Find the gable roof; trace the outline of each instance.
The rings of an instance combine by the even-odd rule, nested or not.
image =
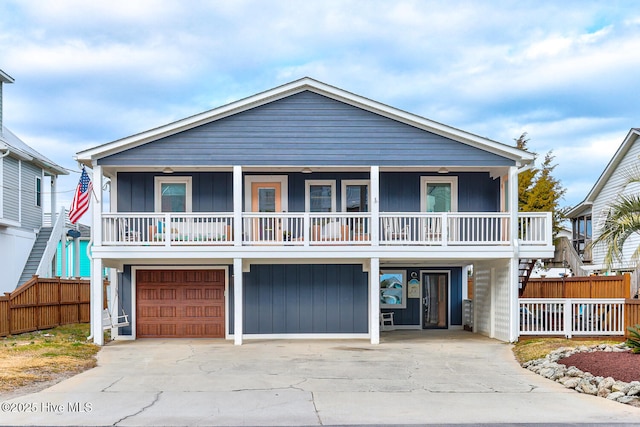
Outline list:
[[[114,154],[224,118],[304,91],[310,91],[330,98],[433,133],[512,160],[523,165],[533,162],[534,155],[519,149],[448,126],[402,110],[397,109],[310,78],[306,77],[214,109],[137,134],[95,147],[77,153],[77,160],[91,168],[92,161]]]
[[[640,135],[640,128],[631,128],[624,140],[592,188],[583,201],[571,209],[567,214],[568,217],[575,217],[589,212],[593,203],[600,193],[630,149]]]
[[[3,126],[0,136],[0,152],[5,153],[8,151],[13,155],[21,160],[30,161],[36,164],[52,175],[67,175],[69,172],[63,167],[58,165],[34,149],[29,146],[7,128]]]
[[[10,76],[4,72],[5,71],[0,70],[0,82],[3,83],[13,83],[15,80]]]

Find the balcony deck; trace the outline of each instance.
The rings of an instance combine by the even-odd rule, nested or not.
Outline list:
[[[357,247],[418,248],[440,250],[446,247],[485,250],[491,248],[509,248],[515,243],[511,236],[511,218],[509,213],[380,213],[374,226],[371,213],[242,213],[241,236],[236,240],[235,235],[234,213],[102,213],[102,247],[144,247],[150,250],[155,247],[181,248],[203,246],[241,246],[246,249],[262,247],[305,247],[350,246]],[[551,213],[519,213],[517,243],[521,250],[552,247]]]

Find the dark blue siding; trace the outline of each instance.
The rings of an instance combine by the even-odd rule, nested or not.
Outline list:
[[[414,172],[382,172],[380,176],[380,212],[417,212],[421,211],[420,200],[420,185],[421,177],[429,174]],[[500,181],[492,179],[489,173],[479,172],[475,173],[454,173],[445,176],[458,176],[458,212],[499,212]]]
[[[119,284],[118,295],[120,306],[120,310],[123,310],[129,317],[130,322],[133,311],[132,304],[132,294],[131,265],[125,265],[122,273],[118,273],[117,278]],[[119,334],[128,336],[132,335],[132,325],[119,329]],[[109,299],[112,297],[108,295],[110,307],[113,302]],[[117,314],[120,315],[122,311]],[[113,316],[115,313],[112,313]]]
[[[362,265],[252,265],[250,272],[244,274],[244,333],[251,334],[317,333],[368,333],[368,275],[362,271]]]
[[[450,272],[450,299],[451,303],[448,309],[450,312],[451,326],[458,326],[462,325],[462,269],[458,267],[447,267],[443,268],[394,268],[394,270],[406,270],[408,278],[414,271],[420,278],[420,271],[429,271],[433,270]],[[397,309],[393,310],[387,309],[382,309],[382,311],[394,313],[394,324],[399,325],[418,325],[421,323],[422,309],[421,300],[418,298],[407,298],[407,309]]]
[[[233,208],[232,183],[232,172],[195,172],[188,174],[174,174],[170,176],[192,176],[193,212],[231,212]],[[167,176],[162,174],[147,172],[120,172],[117,177],[118,200],[117,198],[118,212],[154,212],[154,176]]]
[[[100,159],[99,165],[157,165],[288,165],[303,166],[308,165],[471,166],[511,166],[514,161],[382,116],[309,91],[305,91],[165,138]]]
[[[420,212],[420,178],[428,174],[416,172],[382,172],[380,176],[380,208],[382,212]],[[233,208],[232,190],[232,174],[228,172],[193,172],[192,176],[193,212],[231,212]],[[463,212],[494,212],[499,210],[499,180],[492,179],[488,173],[458,173],[450,175],[458,176],[458,211]],[[154,177],[161,174],[146,172],[118,173],[118,212],[154,212]],[[305,200],[305,180],[336,180],[336,197],[337,211],[341,210],[342,180],[369,180],[369,173],[359,173],[315,173],[311,174],[293,173],[282,174],[288,176],[289,212],[303,212]],[[187,174],[175,174],[171,176],[179,176]]]

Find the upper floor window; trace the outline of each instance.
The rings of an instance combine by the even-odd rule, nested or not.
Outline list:
[[[42,205],[42,178],[40,177],[35,177],[35,206],[37,207],[41,207]]]
[[[445,177],[427,176],[421,177],[421,207],[424,212],[455,212],[458,208],[457,204],[458,194],[458,182],[456,176]]]
[[[308,212],[336,212],[336,185],[334,180],[306,180],[305,197],[305,210]]]
[[[157,176],[155,179],[155,212],[191,212],[192,208],[192,181],[191,177],[171,177]]]
[[[342,205],[342,211],[347,212],[369,212],[369,180],[342,180],[342,195],[341,199]]]
[[[592,218],[591,214],[588,214],[572,219],[573,229],[573,241],[574,247],[578,253],[582,255],[585,251],[586,248],[592,237]]]

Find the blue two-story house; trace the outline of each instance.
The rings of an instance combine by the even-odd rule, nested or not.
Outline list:
[[[77,153],[77,160],[93,170],[94,189],[109,179],[109,207],[101,210],[103,194],[93,198],[92,332],[95,342],[102,345],[103,269],[111,270],[110,311],[128,314],[129,324],[112,331],[117,339],[149,337],[221,337],[239,344],[250,338],[366,338],[373,344],[380,342],[380,313],[393,313],[394,329],[462,328],[468,273],[474,276],[474,331],[505,341],[518,340],[518,259],[553,257],[550,213],[519,213],[517,209],[518,172],[535,160],[530,153],[417,116],[306,77],[242,100],[179,121]]]

